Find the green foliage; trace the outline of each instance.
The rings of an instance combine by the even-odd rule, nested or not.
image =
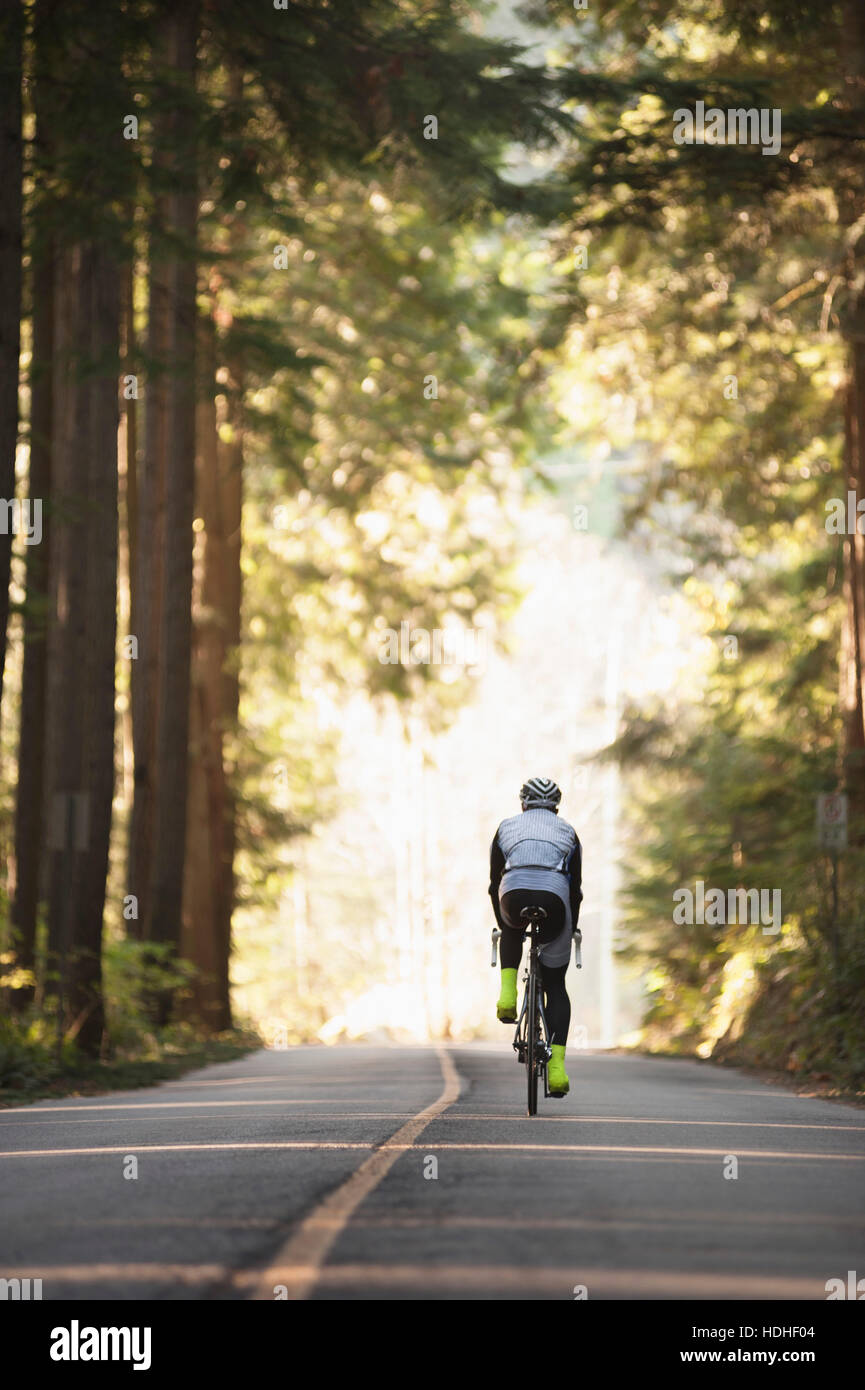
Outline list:
[[[23,1021],[10,1016],[0,1016],[0,1096],[5,1090],[33,1091],[56,1077],[62,1068],[74,1065],[76,1050],[73,1044],[65,1042],[60,1062],[58,1063],[55,1040],[51,1037],[51,1019],[37,1019],[33,1021]]]
[[[613,753],[627,770],[633,795],[622,952],[645,970],[650,996],[645,1038],[654,1046],[830,1074],[861,1087],[864,1036],[861,1000],[862,869],[853,850],[842,862],[837,944],[830,926],[827,862],[815,846],[815,795],[838,786],[842,741],[837,665],[843,604],[837,539],[825,533],[825,502],[844,493],[842,388],[845,382],[845,230],[861,192],[861,138],[838,58],[843,7],[812,3],[727,6],[696,0],[603,0],[575,42],[570,7],[550,5],[545,12],[562,22],[563,86],[584,115],[581,138],[565,159],[577,211],[559,232],[562,256],[588,246],[572,340],[590,356],[586,439],[597,429],[638,452],[645,473],[626,517],[634,540],[663,537],[675,573],[718,657],[705,666],[696,702],[683,695],[667,710],[629,708]],[[744,886],[781,889],[785,925],[777,938],[746,927],[676,926],[672,893],[699,880],[723,890]],[[740,145],[674,144],[673,114],[700,99],[709,107],[779,107],[784,141],[777,157]],[[607,424],[602,407],[622,402]]]
[[[148,1003],[162,991],[176,990],[180,998],[193,977],[193,970],[186,962],[173,958],[170,946],[153,942],[141,942],[129,939],[108,939],[103,948],[104,985],[107,1010],[107,1040],[108,1056],[129,1058],[148,1054],[150,1049],[162,1046],[161,1034],[159,1040],[148,1013]]]
[[[789,947],[758,967],[751,1005],[742,1024],[718,1040],[711,1055],[719,1060],[774,1067],[804,1079],[813,1078],[847,1092],[865,1091],[865,953],[860,930],[844,932],[845,944],[837,967],[828,948],[812,953]]]
[[[292,842],[336,809],[338,734],[321,715],[362,691],[418,711],[432,727],[447,723],[470,692],[470,680],[435,665],[406,666],[381,662],[383,633],[403,623],[433,632],[451,622],[483,628],[492,643],[513,600],[514,531],[522,485],[515,465],[528,461],[552,429],[552,415],[542,390],[550,371],[550,345],[561,328],[562,311],[552,291],[556,278],[534,249],[526,227],[495,214],[478,223],[448,221],[434,173],[379,161],[369,170],[322,172],[313,186],[293,173],[288,145],[263,209],[239,209],[207,223],[222,283],[219,300],[225,322],[217,343],[222,361],[242,357],[245,389],[244,632],[241,666],[243,735],[236,748],[240,849],[240,904],[274,909],[285,884]]]
[[[150,1085],[179,1076],[192,1069],[241,1057],[262,1044],[255,1031],[241,1029],[215,1036],[205,1036],[189,1025],[175,1025],[144,1042],[139,1037],[126,1055],[119,1053],[102,1061],[84,1057],[74,1043],[66,1041],[58,1058],[50,1019],[25,1020],[0,1017],[0,1106],[21,1104],[47,1096],[86,1095]]]
[[[216,324],[216,377],[199,385],[217,394],[222,440],[243,429],[244,631],[236,659],[241,685],[240,727],[226,730],[225,762],[237,809],[238,902],[273,912],[286,885],[289,849],[338,806],[338,736],[320,715],[361,691],[420,710],[431,724],[448,721],[471,690],[468,681],[441,679],[436,669],[383,664],[378,658],[381,628],[483,623],[491,635],[514,599],[512,526],[520,487],[514,470],[543,439],[545,361],[563,321],[524,220],[561,197],[561,188],[505,177],[505,154],[513,139],[548,148],[573,124],[547,71],[526,63],[517,45],[479,35],[471,8],[453,0],[357,0],[335,7],[216,2],[202,9],[196,79],[165,62],[167,0],[125,8],[119,28],[104,1],[39,7],[29,10],[27,254],[34,257],[82,238],[114,246],[118,261],[134,261],[135,332],[128,368],[142,379],[142,401],[177,363],[148,355],[147,271],[198,259],[201,313]],[[111,938],[104,957],[109,1049],[129,1058],[163,1047],[148,1023],[146,999],[172,989],[182,1007],[190,978],[159,952]],[[202,190],[197,246],[166,227],[166,198],[193,183]],[[122,899],[122,814],[113,833],[108,919],[116,933]],[[427,113],[440,117],[439,140],[423,138]],[[139,450],[149,421],[146,404],[137,414]],[[424,381],[435,374],[441,386],[435,399],[424,395]],[[138,119],[136,138],[123,138],[130,115]],[[286,249],[286,267],[275,266],[275,247]]]

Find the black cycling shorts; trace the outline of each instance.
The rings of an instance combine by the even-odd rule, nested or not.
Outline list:
[[[566,928],[566,917],[565,906],[561,898],[549,891],[536,889],[515,889],[505,893],[500,900],[500,908],[505,925],[524,932],[528,924],[520,918],[520,913],[526,906],[540,906],[546,911],[546,919],[539,924],[539,939],[541,943],[548,944],[555,940]]]

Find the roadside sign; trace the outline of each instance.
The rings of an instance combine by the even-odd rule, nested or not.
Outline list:
[[[847,848],[848,799],[846,795],[839,793],[821,795],[817,797],[817,837],[819,847],[837,852]]]

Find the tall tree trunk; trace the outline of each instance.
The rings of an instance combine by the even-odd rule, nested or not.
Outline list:
[[[117,377],[119,362],[119,274],[111,246],[88,241],[65,250],[57,263],[55,339],[59,350],[56,363],[54,478],[55,527],[52,539],[53,656],[58,678],[52,689],[56,705],[47,713],[50,722],[63,728],[63,738],[56,744],[51,791],[49,842],[51,849],[49,915],[62,973],[65,1029],[88,1054],[99,1051],[104,1024],[101,978],[101,943],[113,795],[117,545]]]
[[[844,593],[844,611],[842,625],[840,675],[840,696],[844,733],[844,772],[846,789],[850,797],[850,834],[855,843],[861,843],[865,829],[865,716],[863,712],[863,657],[865,653],[865,537],[849,533],[845,538]],[[860,498],[865,497],[865,461],[863,455],[865,420],[865,349],[854,341],[849,348],[851,361],[847,391],[846,416],[846,487]]]
[[[15,829],[16,889],[11,915],[17,938],[18,965],[35,973],[37,926],[43,844],[43,784],[45,773],[45,731],[47,676],[47,615],[51,520],[50,509],[43,509],[41,544],[28,547],[27,556],[24,637]],[[52,392],[54,247],[50,239],[39,249],[34,250],[31,294],[33,345],[30,378],[30,440],[28,493],[33,500],[51,497]],[[32,1001],[33,988],[17,990],[13,1000],[20,1009]]]
[[[138,900],[138,915],[129,920],[129,934],[142,938],[147,932],[146,918],[152,872],[156,786],[156,737],[161,658],[160,637],[162,619],[165,503],[165,462],[168,448],[171,332],[171,274],[159,241],[169,213],[169,199],[163,196],[157,199],[150,242],[147,352],[149,364],[144,403],[144,443],[141,480],[135,496],[138,504],[135,539],[130,525],[130,634],[136,638],[139,647],[130,672],[134,755],[134,795],[130,824],[126,891]],[[154,129],[155,160],[164,164],[168,141],[167,114],[162,112]]]
[[[83,643],[75,628],[84,622],[83,568],[75,565],[75,556],[84,554],[83,517],[79,500],[83,458],[73,448],[84,432],[83,405],[76,377],[81,373],[75,354],[82,349],[77,337],[83,314],[79,301],[82,290],[81,247],[62,247],[56,260],[54,284],[54,339],[52,471],[51,505],[54,516],[50,578],[51,617],[48,638],[46,785],[47,843],[49,851],[48,896],[48,992],[59,990],[62,973],[62,994],[66,995],[74,907],[80,889],[77,878],[81,855],[67,850],[67,793],[80,792],[78,756],[80,742],[82,689],[76,659]],[[59,734],[66,725],[73,732],[67,737]]]
[[[211,317],[201,326],[201,359],[208,392],[198,406],[197,493],[196,514],[204,524],[198,536],[190,749],[190,802],[187,815],[189,856],[185,876],[182,954],[195,965],[198,975],[192,986],[189,1014],[216,1032],[231,1027],[229,964],[234,891],[235,809],[227,752],[236,726],[238,701],[237,652],[240,623],[240,525],[242,448],[236,383],[233,377],[218,412],[214,397],[216,364],[214,324]]]
[[[20,967],[35,973],[39,902],[44,898],[44,800],[46,769],[46,728],[51,508],[43,505],[41,543],[27,548],[24,642],[20,712],[15,829],[16,889],[12,912]],[[32,211],[30,293],[32,324],[32,349],[30,371],[29,468],[28,492],[31,499],[50,500],[52,493],[53,392],[55,239],[51,213],[43,197]],[[34,119],[34,180],[45,185],[51,164],[56,98],[52,77],[52,16],[46,12],[45,0],[37,0],[33,20],[33,70],[31,86]],[[32,988],[16,991],[15,1006],[25,1008],[33,998]]]
[[[125,636],[134,636],[138,633],[137,585],[134,581],[138,566],[138,527],[137,398],[124,389],[121,400],[120,459],[121,542],[119,556],[125,612]],[[123,365],[123,380],[139,375],[134,314],[135,263],[134,254],[123,271],[121,290],[121,349]],[[124,705],[122,721],[122,783],[124,804],[133,805],[134,769],[134,745],[131,697],[131,687],[137,659],[129,656],[129,694]],[[134,208],[130,208],[130,224],[134,218]]]
[[[847,789],[851,799],[851,839],[858,845],[865,843],[865,622],[865,535],[847,535],[845,550],[845,610],[841,658],[841,700],[845,735],[844,766]],[[848,277],[848,302],[844,317],[844,330],[848,345],[848,377],[845,438],[847,486],[860,499],[865,499],[865,292],[861,286],[865,270],[865,233],[857,227],[858,235],[851,249]],[[865,113],[865,12],[858,0],[845,0],[843,29],[844,45],[842,57],[848,106],[861,118]],[[842,218],[851,229],[865,214],[865,200],[860,194],[842,207]]]
[[[13,529],[7,504],[12,504],[15,496],[15,463],[18,429],[18,400],[22,267],[22,71],[24,11],[20,0],[6,0],[0,8],[0,189],[0,370],[0,520],[3,524],[0,534],[0,711],[1,715],[9,603],[9,586]]]
[[[83,663],[85,690],[82,784],[88,791],[89,836],[83,864],[82,898],[75,927],[75,952],[70,965],[70,1014],[75,1028],[82,1019],[78,1041],[86,1052],[98,1049],[104,1025],[101,990],[102,925],[108,869],[114,783],[114,742],[118,531],[118,473],[117,462],[120,287],[119,269],[108,248],[101,246],[90,251],[91,269],[88,315],[92,361],[103,364],[87,388],[90,401],[87,471],[87,580],[85,594],[88,617],[87,647]]]
[[[195,248],[198,206],[192,98],[195,86],[198,27],[198,0],[185,0],[165,20],[166,50],[169,66],[184,88],[184,99],[176,98],[167,117],[175,187],[169,194],[168,223],[180,245],[169,268],[171,377],[167,389],[167,433],[164,474],[165,482],[163,598],[159,618],[159,674],[157,694],[152,881],[144,913],[144,935],[177,951],[180,941],[185,852],[191,644],[192,540],[195,464],[196,265]],[[171,1013],[171,995],[163,993],[158,1004],[157,1021],[165,1023]]]
[[[230,970],[233,916],[236,896],[235,857],[237,845],[237,744],[240,690],[240,648],[242,624],[242,526],[244,459],[244,399],[245,385],[242,354],[236,352],[226,361],[227,379],[223,399],[224,421],[220,421],[219,448],[224,586],[222,596],[224,619],[225,649],[222,665],[222,697],[223,761],[225,784],[225,821],[221,863],[221,887],[217,901],[219,953],[219,986],[223,1012],[223,1027],[231,1027]],[[235,210],[230,229],[230,246],[238,256],[245,237],[243,211]],[[243,101],[244,73],[236,63],[229,72],[229,98],[238,105]]]
[[[234,863],[237,843],[236,751],[239,715],[240,673],[239,663],[242,611],[242,572],[241,568],[243,483],[243,398],[244,384],[240,359],[229,361],[226,406],[227,437],[219,441],[221,504],[224,551],[223,567],[225,579],[223,598],[225,649],[222,666],[222,751],[225,791],[225,814],[221,861],[221,887],[217,902],[219,950],[219,989],[222,1006],[222,1027],[231,1027],[230,970],[232,923],[236,892]]]
[[[219,512],[218,443],[215,395],[215,331],[212,317],[208,316],[199,323],[200,374],[203,391],[196,410],[196,516],[204,523],[196,536],[193,615],[193,644],[190,713],[189,789],[181,955],[196,968],[184,1014],[217,1032],[222,1025],[217,984],[218,970],[217,905],[220,888],[221,839],[225,813],[221,715],[223,641],[221,601],[222,575],[221,532]]]

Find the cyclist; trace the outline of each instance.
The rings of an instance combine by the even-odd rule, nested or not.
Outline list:
[[[517,1021],[517,976],[526,928],[519,915],[524,906],[542,906],[547,915],[540,928],[541,949],[539,953],[546,1019],[551,1035],[552,1055],[546,1072],[550,1094],[561,1097],[569,1091],[569,1080],[564,1068],[565,1050],[570,1020],[570,1002],[565,987],[565,975],[570,955],[572,932],[577,925],[581,900],[581,845],[574,829],[557,815],[562,790],[549,778],[532,777],[522,786],[519,797],[523,813],[504,820],[499,826],[491,846],[489,891],[496,920],[500,928],[501,991],[496,1014],[504,1024]]]

